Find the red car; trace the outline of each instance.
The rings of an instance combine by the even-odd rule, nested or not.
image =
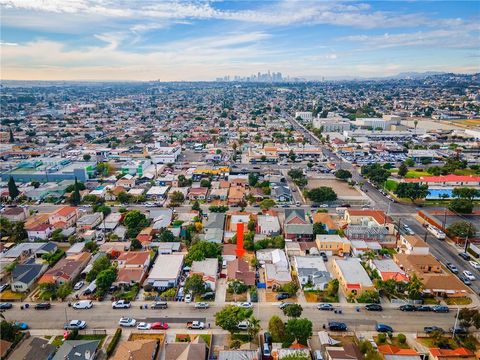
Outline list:
[[[149,329],[166,330],[169,328],[169,327],[167,323],[159,322],[155,322],[151,324],[151,328]]]

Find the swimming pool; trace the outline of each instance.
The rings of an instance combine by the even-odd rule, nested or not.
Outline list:
[[[453,189],[451,188],[443,188],[441,189],[431,189],[427,190],[431,193],[425,198],[428,199],[439,199],[443,198],[440,196],[444,194],[448,195],[448,198],[446,199],[449,199],[453,197]]]

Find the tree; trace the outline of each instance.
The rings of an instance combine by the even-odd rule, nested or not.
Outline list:
[[[322,202],[333,201],[337,199],[337,194],[331,189],[333,188],[321,186],[323,187],[316,188],[309,190],[306,194],[307,197],[314,202],[318,203]]]
[[[205,283],[202,278],[203,277],[198,274],[193,274],[186,279],[185,284],[185,291],[187,292],[191,292],[193,296],[203,294],[205,291]]]
[[[110,261],[106,255],[104,255],[95,260],[90,271],[87,275],[86,280],[90,282],[96,279],[97,275],[102,271],[107,269],[111,267],[111,265]]]
[[[191,265],[193,261],[200,261],[206,258],[218,258],[221,254],[221,246],[222,245],[206,241],[199,241],[190,247],[189,251],[185,258],[185,264],[189,266]]]
[[[127,235],[130,239],[136,237],[141,230],[149,225],[149,221],[145,215],[138,210],[132,210],[127,213],[124,218],[123,223],[127,228]]]
[[[287,354],[286,356],[282,356],[282,360],[310,360],[311,358],[303,352],[296,351],[298,352]]]
[[[295,296],[297,292],[299,289],[299,287],[296,282],[293,281],[286,284],[285,284],[280,288],[282,292],[286,292],[287,293],[291,296]]]
[[[14,324],[3,319],[0,323],[0,332],[2,335],[2,339],[8,341],[13,342],[15,339],[17,332],[18,334],[18,330],[14,325]]]
[[[459,316],[459,320],[460,320],[462,325],[468,328],[469,327],[473,326],[477,329],[479,329],[480,327],[480,313],[478,309],[470,308],[464,308],[460,310]]]
[[[96,171],[101,175],[105,176],[109,176],[113,171],[113,167],[107,162],[101,162],[103,163],[98,163],[96,166]]]
[[[84,154],[83,156],[83,160],[85,161],[89,161],[91,159],[91,155],[89,154]]]
[[[70,197],[70,203],[75,206],[77,206],[79,205],[81,201],[81,197],[79,188],[77,178],[75,177],[74,189]]]
[[[93,207],[93,211],[96,212],[101,212],[105,218],[107,216],[112,212],[111,207],[108,206],[104,204],[99,204],[101,205],[94,205]]]
[[[229,209],[229,207],[225,205],[213,205],[209,207],[209,211],[215,213],[224,213],[228,211]]]
[[[268,198],[263,200],[260,203],[260,207],[263,209],[267,210],[275,206],[276,203],[275,202],[273,199]]]
[[[325,225],[322,223],[314,223],[313,226],[313,234],[315,235],[322,234],[326,234],[328,233],[325,228]]]
[[[19,221],[14,224],[12,229],[11,236],[11,240],[16,243],[19,243],[24,241],[28,236],[27,232],[24,227],[25,223],[23,221]]]
[[[164,291],[160,294],[161,298],[168,299],[172,299],[176,296],[177,290],[176,288],[169,288],[169,289]]]
[[[59,298],[62,300],[64,300],[68,295],[72,293],[73,289],[71,283],[69,282],[65,282],[65,283],[59,286],[56,292],[58,298]]]
[[[75,183],[73,184],[71,184],[66,187],[65,190],[66,193],[70,193],[74,191],[75,189]],[[80,192],[81,191],[86,189],[86,188],[85,184],[82,182],[77,182],[77,186]]]
[[[131,195],[125,192],[121,192],[117,195],[117,199],[120,203],[125,204],[127,204],[133,201],[131,200],[133,199]]]
[[[15,143],[15,140],[12,128],[10,126],[9,131],[9,143]]]
[[[453,197],[456,197],[462,199],[468,199],[466,200],[472,201],[476,198],[480,197],[480,190],[478,190],[474,188],[460,187],[456,187],[458,188],[454,188],[452,193]]]
[[[289,155],[288,153],[288,157],[293,163],[296,159],[296,154],[292,151],[294,150],[290,150]]]
[[[411,167],[415,165],[415,161],[411,158],[407,158],[404,162],[406,166]]]
[[[250,172],[248,176],[248,182],[250,187],[254,187],[257,183],[259,178],[257,173]]]
[[[13,201],[20,193],[20,192],[12,176],[10,176],[8,182],[8,188],[9,196]]]
[[[232,305],[227,305],[221,310],[215,314],[215,324],[225,330],[233,334],[239,332],[238,325],[239,323],[251,317],[253,312],[253,309],[247,309],[240,307]]]
[[[248,330],[247,330],[250,337],[250,339],[254,339],[257,335],[260,330],[260,320],[252,316],[248,319]]]
[[[195,200],[192,206],[192,210],[201,212],[201,211],[200,202],[199,204],[198,200]]]
[[[342,180],[347,180],[353,177],[350,171],[342,169],[340,169],[335,172],[335,177],[336,177]]]
[[[116,272],[115,268],[111,266],[111,267],[107,269],[100,272],[97,276],[96,280],[97,292],[96,290],[97,295],[102,296],[104,295],[106,291],[110,288],[112,284],[115,280],[117,275]]]
[[[269,321],[268,328],[269,331],[272,337],[273,342],[283,342],[285,338],[285,325],[283,321],[280,317],[276,316],[272,316]]]
[[[361,170],[361,174],[372,181],[375,185],[379,186],[383,186],[383,185],[390,175],[390,171],[384,168],[383,168],[380,164],[376,163],[374,164],[362,166]]]
[[[299,304],[288,304],[282,309],[285,316],[290,317],[296,318],[300,317],[303,311],[303,309],[301,305]]]
[[[293,179],[296,179],[304,177],[303,171],[299,169],[292,169],[288,171],[288,175]]]
[[[463,221],[458,221],[452,224],[447,228],[447,232],[450,237],[457,237],[463,239],[475,237],[477,230],[473,223],[472,223],[468,221],[465,221],[461,220]]]
[[[402,162],[398,169],[398,176],[403,177],[405,177],[408,172],[408,167],[405,162]]]
[[[200,182],[200,186],[203,187],[210,188],[211,186],[211,182],[207,179],[202,179]]]
[[[165,229],[160,233],[159,238],[160,242],[171,242],[175,241],[175,237],[173,233],[170,230],[166,229]]]
[[[406,198],[410,199],[413,204],[417,199],[424,199],[429,193],[428,189],[428,185],[422,185],[418,183],[407,183],[403,182],[399,183],[395,191],[396,195],[401,198]]]
[[[287,322],[285,328],[285,340],[283,344],[286,347],[290,346],[294,341],[296,341],[301,344],[307,346],[307,341],[312,335],[312,322],[305,318],[299,319],[295,318],[297,319],[292,319]]]
[[[143,248],[143,246],[141,242],[138,239],[134,238],[136,239],[132,239],[130,246],[131,249],[134,250],[139,250]]]
[[[456,198],[458,199],[454,199],[449,203],[448,208],[452,211],[462,214],[471,214],[473,211],[474,206],[472,201],[466,200],[468,199],[464,199]]]
[[[185,197],[183,193],[179,191],[174,191],[171,195],[170,193],[170,198],[172,203],[179,204],[183,203],[185,199]]]
[[[414,274],[410,279],[409,284],[408,282],[407,288],[408,298],[414,300],[419,299],[422,291],[423,289],[423,285],[420,279]]]

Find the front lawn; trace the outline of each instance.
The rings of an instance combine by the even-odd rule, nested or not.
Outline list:
[[[388,179],[385,184],[385,187],[388,191],[393,192],[397,189],[398,183],[398,182],[392,179]]]
[[[468,305],[472,303],[472,299],[469,297],[461,297],[457,298],[446,298],[445,301],[447,305]]]
[[[406,175],[405,178],[419,178],[425,176],[430,176],[432,175],[425,171],[409,170]]]
[[[139,287],[137,283],[135,285],[122,289],[119,290],[114,293],[114,298],[117,299],[122,299],[130,301],[134,301],[139,291]]]
[[[338,303],[339,301],[338,295],[334,296],[330,296],[329,297],[328,292],[319,290],[304,290],[304,295],[307,302],[319,302],[334,303]]]
[[[10,290],[4,290],[4,291],[0,293],[0,300],[5,301],[19,301],[24,300],[22,299],[26,297],[26,294],[22,293],[14,292]]]

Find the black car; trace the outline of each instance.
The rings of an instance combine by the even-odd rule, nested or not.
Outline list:
[[[2,302],[1,304],[0,302],[0,310],[3,310],[12,308],[13,304],[12,306],[12,303],[5,302],[7,303]]]
[[[279,293],[276,297],[277,300],[281,300],[288,299],[290,297],[288,293]]]
[[[151,308],[152,309],[164,309],[168,308],[168,305],[166,301],[158,301],[154,303],[150,306]]]
[[[333,321],[328,323],[328,327],[330,331],[345,331],[347,330],[347,326],[346,324],[342,322],[337,322]]]
[[[447,313],[449,312],[449,308],[446,306],[441,305],[437,305],[432,308],[433,313],[434,312],[439,313]]]
[[[47,310],[51,308],[51,304],[47,302],[45,303],[40,303],[36,304],[34,308],[37,310]]]
[[[426,305],[421,305],[416,308],[416,311],[423,312],[427,312],[432,311],[432,308],[430,306]]]
[[[464,284],[468,286],[472,285],[472,284],[471,280],[466,277],[467,276],[462,275],[460,276],[459,277],[459,278]]]
[[[426,326],[428,327],[424,327],[424,331],[426,334],[430,334],[434,332],[444,333],[444,330],[442,328],[435,326]]]
[[[202,299],[207,300],[213,300],[215,297],[215,293],[213,292],[207,292],[201,296]]]
[[[410,312],[415,311],[417,310],[415,306],[410,304],[406,304],[401,306],[398,308],[402,311]]]
[[[369,311],[382,311],[383,309],[383,307],[379,304],[369,304],[365,306],[365,309]]]
[[[468,329],[464,327],[460,326],[455,327],[457,328],[450,328],[449,331],[450,333],[461,334],[466,334],[468,333]]]
[[[463,259],[467,261],[471,260],[471,256],[468,254],[464,252],[460,253],[459,252],[459,256]]]

